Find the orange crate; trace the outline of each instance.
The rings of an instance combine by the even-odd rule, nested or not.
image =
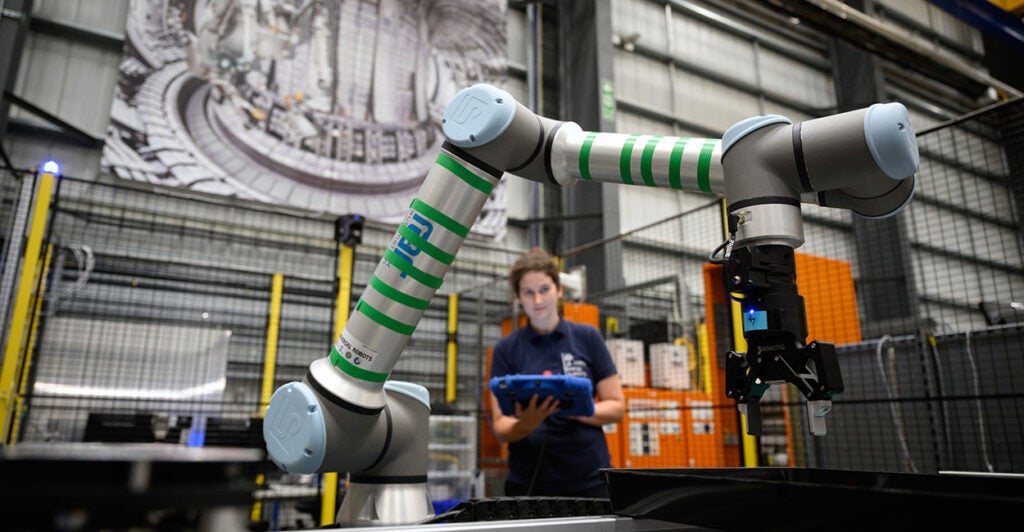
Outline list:
[[[686,462],[685,467],[726,467],[725,456],[721,426],[716,421],[714,403],[709,395],[702,392],[682,391],[682,429],[686,443]]]
[[[683,399],[682,392],[673,390],[657,390],[649,388],[628,388],[624,390],[626,402],[626,412],[622,423],[623,467],[630,468],[668,468],[684,466],[686,461],[686,441],[682,432],[682,409]]]

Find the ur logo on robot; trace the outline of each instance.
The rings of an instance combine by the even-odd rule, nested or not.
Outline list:
[[[412,211],[406,225],[413,233],[420,237],[425,241],[429,239],[433,231],[434,227],[432,223],[418,213]],[[405,238],[399,238],[395,246],[394,252],[399,257],[410,264],[413,264],[413,258],[419,255],[422,251]],[[408,276],[404,272],[399,276],[404,279]]]

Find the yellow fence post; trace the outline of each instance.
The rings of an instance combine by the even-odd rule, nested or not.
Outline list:
[[[458,350],[457,341],[458,319],[458,302],[459,298],[457,294],[450,294],[448,297],[448,321],[446,383],[446,403],[453,403],[456,401],[457,391],[457,358]]]
[[[10,443],[17,442],[19,432],[22,413],[23,400],[27,385],[29,372],[31,367],[37,331],[39,324],[39,316],[41,312],[46,286],[46,278],[49,271],[52,255],[53,247],[52,243],[47,245],[47,249],[43,263],[36,276],[38,289],[34,297],[32,320],[18,387],[15,405],[15,410],[10,433]]]
[[[333,339],[337,339],[341,334],[349,317],[351,302],[351,293],[354,267],[355,249],[352,245],[341,243],[339,249],[338,272],[338,290],[336,296],[336,304],[335,323]],[[325,472],[322,479],[323,483],[321,498],[320,526],[334,525],[336,515],[338,476],[338,472]]]
[[[747,433],[747,416],[741,413],[740,434],[745,467],[756,467],[758,463],[757,439]],[[734,349],[738,352],[746,352],[748,348],[743,332],[742,319],[742,312],[740,303],[730,298],[730,303]],[[728,214],[725,198],[721,202],[721,210],[723,217],[723,226],[726,240],[729,236],[728,231]]]
[[[260,418],[264,416],[274,389],[275,373],[283,289],[283,273],[274,273],[272,281],[271,297],[267,330],[263,374],[260,401]],[[250,515],[250,521],[260,521],[262,517],[262,501],[256,501],[251,508]],[[264,485],[265,477],[262,473],[257,475],[255,480],[257,487]]]
[[[26,325],[30,316],[30,305],[37,267],[39,262],[53,190],[57,175],[44,169],[38,175],[38,182],[20,276],[9,326],[7,343],[4,350],[3,364],[0,372],[0,443],[8,443],[11,433],[16,391],[16,377],[19,373],[26,340]]]

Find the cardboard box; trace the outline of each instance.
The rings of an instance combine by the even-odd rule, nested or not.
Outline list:
[[[650,345],[650,363],[651,387],[678,390],[690,390],[691,384],[689,363],[691,354],[685,345],[677,345],[669,343],[660,343]]]
[[[623,386],[632,387],[646,387],[646,378],[644,354],[644,346],[642,340],[620,339],[605,340],[607,347],[615,364]]]

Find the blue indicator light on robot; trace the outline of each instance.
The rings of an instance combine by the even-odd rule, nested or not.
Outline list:
[[[744,332],[756,330],[767,330],[767,311],[759,311],[753,308],[749,308],[743,320],[743,326]]]
[[[59,177],[61,173],[60,165],[57,161],[53,160],[47,160],[42,164],[41,168],[43,172],[52,174],[57,177]]]

